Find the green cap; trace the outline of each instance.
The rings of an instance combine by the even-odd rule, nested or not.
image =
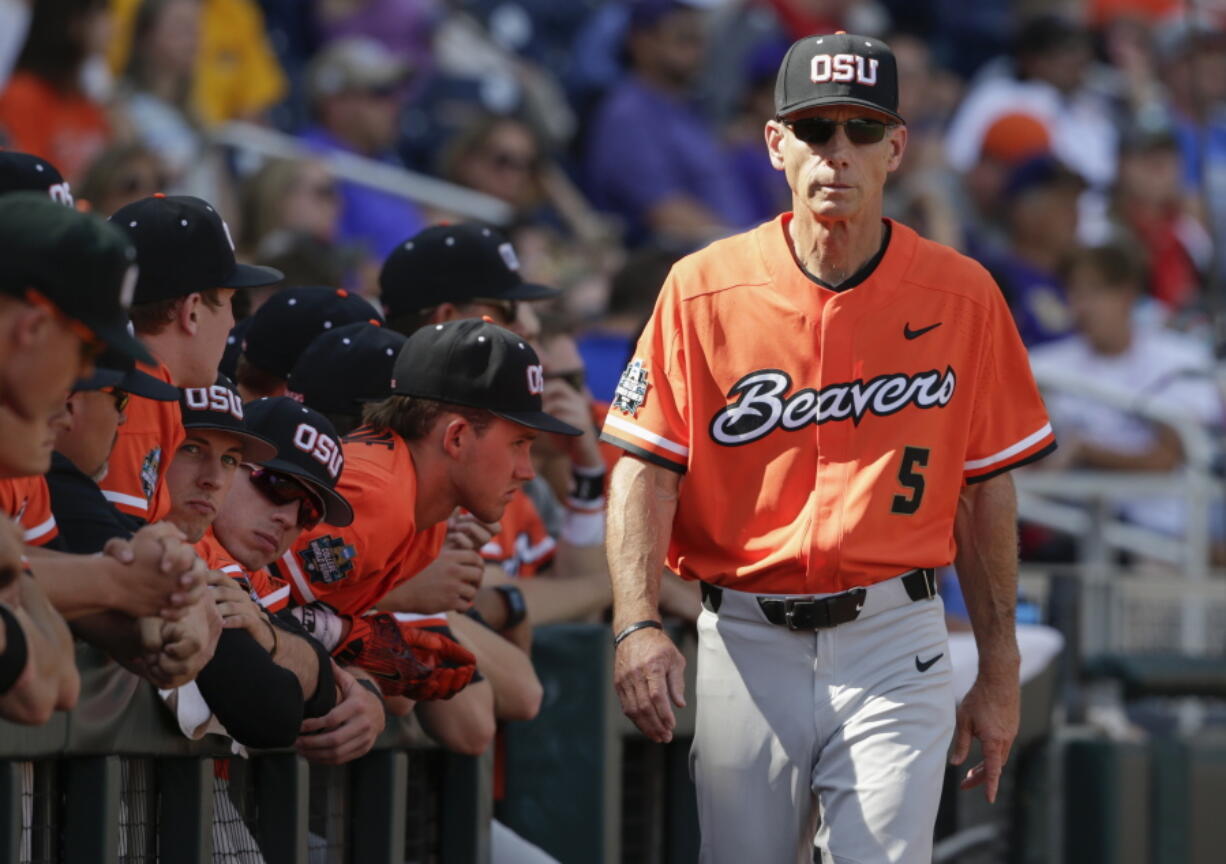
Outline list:
[[[125,355],[144,362],[155,362],[147,350],[128,330],[128,311],[137,278],[136,251],[124,232],[97,216],[80,212],[52,201],[45,193],[15,192],[0,197],[0,291],[25,299],[31,289],[52,303],[63,315],[84,325],[96,338]]]

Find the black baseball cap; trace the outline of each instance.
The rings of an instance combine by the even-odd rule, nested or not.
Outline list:
[[[318,286],[299,286],[281,290],[264,302],[252,317],[242,341],[242,352],[250,363],[264,371],[284,379],[288,377],[297,359],[316,336],[339,326],[361,321],[381,320],[381,314],[368,300],[345,290]]]
[[[901,123],[906,121],[898,114],[898,81],[896,60],[889,47],[876,38],[839,32],[806,37],[793,43],[785,55],[776,78],[775,99],[776,117],[783,119],[803,110],[830,105],[859,105],[884,113]]]
[[[87,378],[78,380],[72,389],[79,391],[89,391],[113,387],[128,393],[157,401],[171,402],[180,399],[180,389],[136,368],[135,361],[112,348],[108,348],[96,361],[94,374]]]
[[[387,256],[380,274],[381,299],[388,318],[414,313],[445,303],[463,303],[478,299],[515,300],[537,300],[553,298],[562,293],[557,289],[525,282],[519,272],[519,262],[513,247],[505,235],[493,228],[470,222],[428,227],[399,245]]]
[[[392,384],[392,393],[488,410],[495,415],[540,431],[571,436],[581,435],[582,431],[542,411],[543,373],[540,361],[532,347],[512,332],[481,319],[464,319],[424,327],[409,337],[396,359]]]
[[[58,203],[71,207],[74,203],[69,187],[56,167],[39,157],[23,152],[0,150],[0,195],[18,191],[35,191],[44,193]]]
[[[140,271],[134,302],[144,304],[172,299],[215,288],[247,288],[275,284],[283,279],[281,272],[273,268],[237,263],[234,252],[234,246],[228,227],[218,213],[207,201],[191,196],[165,196],[160,193],[128,204],[110,216],[110,221],[125,231],[137,248]]]
[[[242,353],[242,344],[247,331],[251,327],[252,317],[246,317],[236,323],[227,337],[226,345],[219,366],[219,372],[232,379],[236,377],[239,358]]]
[[[233,383],[225,375],[220,375],[215,383],[207,388],[183,388],[179,402],[184,429],[198,429],[218,431],[230,434],[242,440],[245,461],[258,462],[275,458],[278,448],[272,441],[250,430],[244,420],[244,409],[242,400]]]
[[[302,354],[288,377],[288,390],[308,406],[325,414],[352,415],[360,413],[362,403],[382,400],[393,394],[391,385],[396,359],[407,339],[404,335],[371,322],[358,322],[332,329],[317,336]]]
[[[137,278],[136,251],[124,233],[100,218],[56,203],[46,193],[25,191],[0,196],[0,291],[29,300],[31,289],[52,304],[66,317],[80,323],[96,338],[125,355],[147,363],[156,362],[143,345],[128,330],[128,310]]]
[[[334,489],[344,463],[340,440],[332,423],[321,414],[289,397],[264,397],[244,405],[246,426],[249,430],[274,443],[277,451],[274,457],[259,463],[269,470],[291,475],[305,483],[310,489],[318,494],[323,504],[325,523],[342,528],[353,522],[353,511],[349,503]]]

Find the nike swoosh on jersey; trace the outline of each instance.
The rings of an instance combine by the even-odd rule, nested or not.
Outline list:
[[[943,656],[943,652],[925,661],[921,661],[917,654],[915,658],[915,664],[918,671],[923,672],[927,671],[929,668]]]
[[[931,325],[915,330],[910,329],[909,322],[904,325],[904,337],[908,340],[912,340],[939,327],[944,322],[937,322]]]

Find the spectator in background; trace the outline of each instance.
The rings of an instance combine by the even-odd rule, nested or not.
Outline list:
[[[1031,351],[1031,362],[1041,386],[1045,375],[1055,375],[1121,395],[1131,404],[1162,408],[1172,415],[1208,425],[1222,421],[1222,400],[1213,380],[1213,361],[1208,348],[1184,335],[1154,327],[1137,326],[1134,309],[1147,281],[1146,267],[1133,242],[1118,241],[1106,246],[1078,250],[1072,258],[1067,279],[1069,301],[1077,328],[1075,334]],[[1061,444],[1053,469],[1076,467],[1107,471],[1172,471],[1185,461],[1179,438],[1173,429],[1080,394],[1048,389],[1044,397]],[[1174,535],[1182,534],[1188,514],[1181,500],[1147,497],[1119,502],[1121,511],[1135,523]]]
[[[136,13],[132,35],[133,49],[123,79],[126,110],[136,138],[165,161],[170,187],[158,191],[188,194],[218,202],[228,211],[229,185],[224,166],[218,155],[208,149],[194,99],[197,57],[200,43],[201,0],[143,0]]]
[[[1149,263],[1147,293],[1160,302],[1171,315],[1189,311],[1200,303],[1201,274],[1207,272],[1212,254],[1212,240],[1204,227],[1192,214],[1181,181],[1181,156],[1177,140],[1170,130],[1141,128],[1124,135],[1122,143],[1119,175],[1112,197],[1112,216],[1127,233],[1138,241]]]
[[[525,122],[515,117],[484,113],[479,115],[448,144],[441,155],[438,174],[445,179],[497,198],[511,205],[522,218],[532,218],[543,204],[544,192],[541,175],[543,157],[541,144],[533,129]]]
[[[1117,136],[1109,96],[1096,88],[1092,78],[1092,58],[1089,34],[1076,24],[1056,16],[1043,15],[1024,22],[1016,38],[1011,62],[1003,59],[981,73],[954,115],[947,135],[948,160],[957,171],[968,171],[981,149],[984,132],[1003,113],[1024,112],[1043,122],[1049,132],[1054,153],[1098,191],[1104,191],[1115,177]]]
[[[1006,207],[1004,192],[1011,174],[1018,165],[1049,153],[1051,149],[1050,136],[1045,125],[1033,115],[1021,112],[1011,112],[1000,115],[988,126],[981,143],[978,156],[962,178],[962,187],[965,193],[962,221],[966,235],[958,245],[967,248],[970,254],[982,260],[1007,248],[1009,232],[1005,217]]]
[[[1008,239],[1006,249],[985,254],[980,260],[994,276],[1008,301],[1024,344],[1032,346],[1068,335],[1073,324],[1060,272],[1067,257],[1075,248],[1078,215],[1077,201],[1085,182],[1052,156],[1040,156],[1019,164],[1011,173],[1003,191]]]
[[[429,68],[432,62],[432,42],[435,24],[445,11],[445,4],[435,0],[320,0],[315,4],[318,24],[325,42],[353,36],[380,41],[391,54],[401,58],[413,69],[421,70]]]
[[[671,267],[681,256],[679,251],[658,247],[646,247],[633,253],[613,277],[606,311],[597,324],[584,332],[577,343],[586,370],[588,385],[597,399],[607,402],[612,401],[619,378],[631,359],[632,350],[655,304],[658,294]]]
[[[269,42],[259,4],[253,0],[198,0],[197,42],[190,58],[192,88],[188,98],[197,121],[206,129],[231,120],[258,120],[287,94],[287,82]],[[108,46],[111,68],[117,73],[129,67],[134,55],[142,50],[137,35],[140,7],[150,0],[109,0],[116,19],[115,36]]]
[[[91,211],[106,217],[133,201],[164,191],[170,185],[170,178],[160,157],[142,144],[120,144],[102,151],[90,165],[82,180],[76,188],[76,197],[89,203]]]
[[[410,70],[404,62],[374,40],[350,36],[326,46],[311,65],[309,86],[315,125],[301,136],[310,147],[322,152],[337,151],[398,165],[393,149],[397,138],[400,100]],[[341,216],[339,241],[360,245],[369,256],[381,261],[400,240],[418,230],[424,222],[417,207],[399,196],[352,182],[341,183]]]
[[[762,140],[762,130],[766,122],[774,116],[774,89],[777,70],[789,44],[774,37],[762,42],[749,53],[744,72],[745,87],[739,113],[726,128],[725,133],[729,140],[729,159],[745,193],[751,222],[765,221],[788,209],[791,202],[791,194],[783,174],[773,168]]]
[[[682,0],[639,0],[632,9],[626,45],[631,71],[605,98],[587,132],[585,171],[587,187],[595,204],[623,218],[627,240],[636,245],[653,236],[698,243],[751,223],[753,215],[726,152],[720,146],[718,134],[688,102],[693,83],[705,59],[704,14]]]
[[[91,86],[98,79],[96,59],[105,48],[111,26],[106,0],[42,0],[35,5],[29,33],[13,73],[0,97],[0,139],[9,147],[37,155],[54,163],[71,183],[79,179],[91,161],[104,149],[113,134],[104,106],[108,88],[105,81]]]
[[[264,261],[285,273],[285,286],[322,285],[334,288],[354,288],[365,283],[373,284],[376,277],[374,261],[357,260],[336,245],[342,207],[340,188],[325,163],[314,159],[275,159],[267,162],[240,187],[240,215],[237,253],[243,260]],[[244,292],[242,308],[235,313],[240,318],[254,313],[276,289]],[[370,271],[364,279],[348,270],[353,264]]]

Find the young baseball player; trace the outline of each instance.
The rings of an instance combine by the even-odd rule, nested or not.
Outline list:
[[[613,471],[608,549],[614,586],[615,681],[624,710],[652,740],[671,740],[674,704],[682,705],[682,657],[660,628],[656,601],[662,564],[702,586],[696,726],[691,763],[698,790],[703,862],[812,861],[816,844],[823,862],[930,861],[934,822],[955,714],[941,602],[934,597],[933,568],[956,561],[981,655],[978,680],[958,710],[954,762],[965,759],[972,735],[981,740],[985,758],[963,785],[984,784],[991,800],[1018,723],[1018,662],[1013,615],[1016,590],[1016,509],[1010,470],[1051,452],[1055,441],[1008,308],[982,267],[881,214],[884,182],[903,157],[908,131],[898,112],[895,57],[879,40],[841,33],[806,37],[790,47],[777,76],[776,113],[764,131],[769,157],[792,189],[792,212],[684,258],[673,269],[618,390],[602,434],[628,452]]]

